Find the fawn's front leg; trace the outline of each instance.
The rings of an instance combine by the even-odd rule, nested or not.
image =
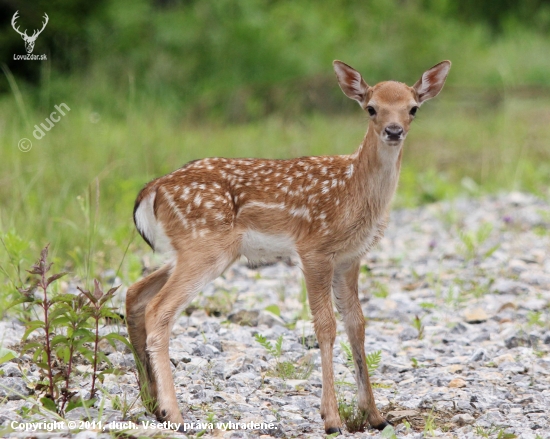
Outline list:
[[[309,303],[312,312],[314,328],[321,352],[322,372],[322,385],[321,416],[324,420],[324,426],[327,434],[341,432],[341,422],[338,410],[334,386],[333,365],[333,348],[336,335],[336,322],[332,302],[332,291],[333,263],[331,258],[317,256],[307,256],[301,257],[307,290]]]
[[[343,319],[346,331],[352,350],[355,368],[355,377],[358,388],[358,408],[365,413],[371,426],[382,431],[388,424],[377,409],[374,398],[365,357],[364,341],[365,335],[365,321],[358,295],[358,279],[360,267],[360,261],[358,260],[349,266],[336,268],[333,285],[336,306]]]

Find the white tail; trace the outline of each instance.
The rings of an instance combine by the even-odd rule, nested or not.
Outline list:
[[[386,226],[390,202],[397,186],[403,143],[418,107],[425,101],[437,95],[443,86],[451,64],[447,60],[429,69],[413,87],[392,80],[369,87],[359,73],[341,61],[334,61],[334,68],[343,93],[356,101],[369,113],[370,121],[367,133],[360,147],[351,155],[311,157],[280,160],[207,158],[189,163],[182,168],[149,183],[138,196],[134,216],[137,229],[154,250],[172,253],[173,261],[131,287],[127,296],[127,318],[130,337],[143,368],[142,379],[158,402],[156,414],[160,419],[178,423],[183,421],[177,405],[168,352],[170,331],[176,317],[204,285],[218,276],[242,254],[255,263],[266,263],[295,257],[301,265],[305,276],[309,302],[322,359],[323,387],[321,411],[327,433],[338,432],[341,426],[334,389],[332,359],[336,328],[332,299],[343,318],[346,331],[352,347],[358,388],[358,403],[372,426],[381,429],[388,425],[376,407],[369,379],[364,350],[364,320],[358,296],[358,277],[361,257],[380,239]]]

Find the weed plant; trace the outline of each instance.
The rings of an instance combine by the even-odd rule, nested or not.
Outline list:
[[[299,362],[298,364],[282,359],[282,351],[283,335],[279,336],[274,345],[261,334],[256,334],[255,339],[276,361],[275,367],[271,370],[271,374],[284,380],[295,379],[308,379],[313,370],[313,365],[309,359],[304,357],[303,361]]]
[[[100,322],[121,322],[121,318],[108,305],[118,287],[112,288],[108,292],[103,291],[98,281],[94,281],[94,292],[82,290],[78,295],[52,291],[52,285],[67,273],[51,273],[52,264],[48,259],[48,245],[42,250],[39,260],[27,271],[31,276],[27,287],[18,289],[20,296],[10,306],[28,305],[24,310],[28,317],[24,321],[26,329],[21,341],[21,355],[32,352],[32,361],[40,369],[40,379],[34,386],[40,401],[45,408],[63,416],[74,408],[82,406],[89,407],[96,402],[97,383],[102,381],[107,374],[116,373],[106,355],[99,350],[99,344],[103,339],[116,348],[116,341],[130,347],[129,342],[116,332],[103,335],[99,333]],[[87,362],[91,367],[91,384],[85,400],[74,390],[75,364],[80,361]]]

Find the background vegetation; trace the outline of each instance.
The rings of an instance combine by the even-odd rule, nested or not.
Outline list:
[[[527,190],[548,198],[550,177],[550,2],[546,0],[505,1],[491,0],[338,0],[110,0],[11,1],[0,2],[0,58],[3,70],[0,81],[0,234],[4,238],[0,255],[0,298],[7,296],[24,278],[17,266],[27,267],[44,244],[51,242],[50,251],[67,270],[77,273],[88,287],[92,279],[119,272],[126,283],[139,277],[145,246],[135,235],[131,215],[135,196],[144,183],[195,158],[214,155],[284,157],[301,155],[350,153],[358,146],[366,128],[365,116],[339,90],[331,68],[332,59],[341,59],[359,69],[369,84],[390,78],[413,84],[425,69],[446,58],[454,63],[443,95],[423,107],[408,139],[397,205],[416,205],[466,193],[470,195],[494,191]],[[47,54],[48,61],[14,61],[14,54],[25,54],[23,42],[9,22],[17,9],[21,29],[39,28],[44,12],[50,16],[48,25],[37,40],[34,54]],[[33,130],[62,102],[71,109],[40,141],[33,137]],[[34,143],[29,153],[18,150],[19,139],[28,138]]]

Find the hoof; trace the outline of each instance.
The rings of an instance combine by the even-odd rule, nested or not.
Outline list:
[[[337,433],[338,434],[342,434],[341,428],[339,427],[331,427],[325,430],[326,434],[330,435],[333,434]]]
[[[177,430],[177,431],[181,433],[185,433],[185,429],[184,429],[183,425],[180,425]]]
[[[372,427],[380,431],[384,430],[387,426],[392,425],[391,423],[385,420],[379,424],[375,425],[371,424]]]

